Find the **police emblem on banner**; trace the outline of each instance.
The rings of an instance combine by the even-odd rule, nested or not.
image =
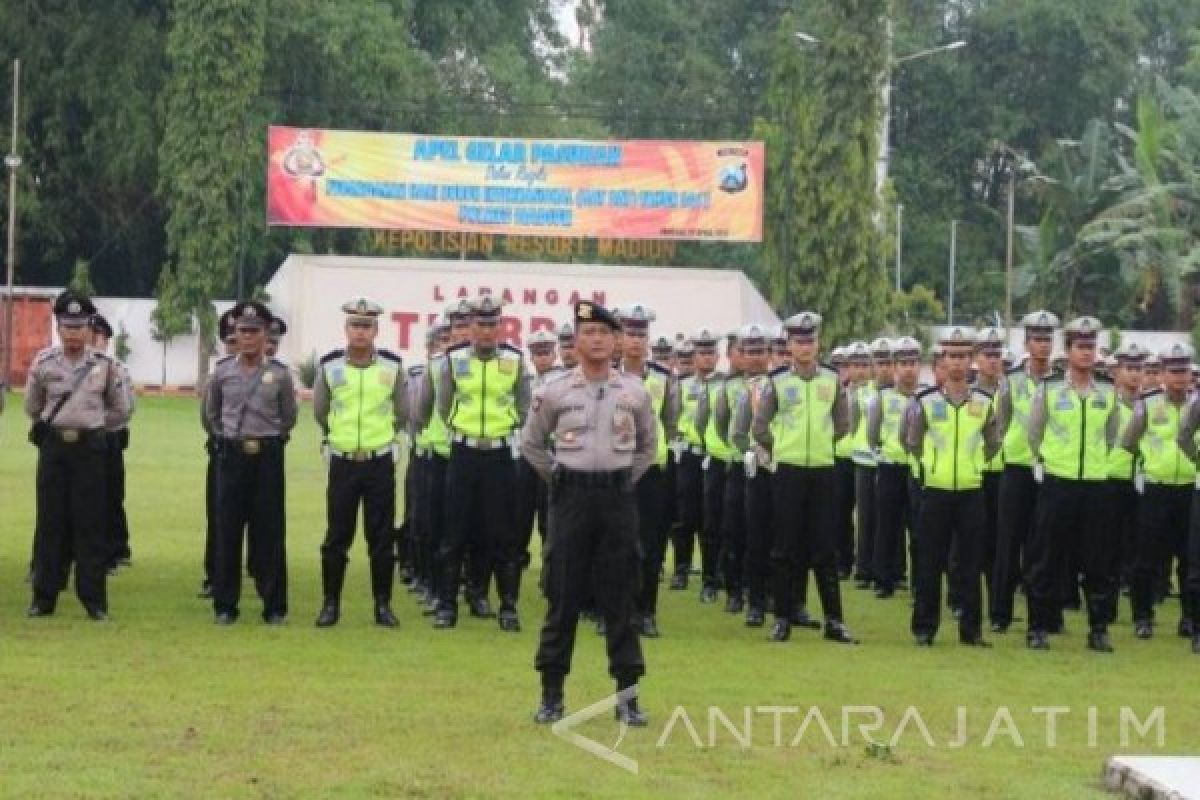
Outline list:
[[[748,170],[749,151],[745,148],[739,147],[724,147],[718,149],[717,185],[721,191],[730,194],[740,193],[746,189],[749,183]]]
[[[292,145],[284,154],[281,165],[284,172],[293,177],[312,178],[321,177],[325,172],[325,166],[321,153],[314,144],[311,132],[307,131],[301,131]]]

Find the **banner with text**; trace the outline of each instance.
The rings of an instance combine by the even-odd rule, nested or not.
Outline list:
[[[272,126],[268,132],[267,208],[269,225],[335,227],[636,239],[680,239],[756,242],[762,237],[764,151],[762,142],[589,141],[436,136],[301,129]]]

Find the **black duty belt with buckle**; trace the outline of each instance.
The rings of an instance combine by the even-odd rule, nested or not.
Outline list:
[[[104,437],[104,430],[98,430],[79,429],[69,428],[50,428],[51,434],[54,439],[62,443],[72,445],[82,443],[87,443],[93,438],[97,436]]]
[[[390,445],[374,450],[339,451],[332,448],[330,452],[332,456],[342,460],[361,463],[383,458],[390,458],[392,454],[392,448]]]
[[[233,451],[246,456],[257,456],[270,449],[279,447],[281,441],[279,437],[261,437],[255,438],[226,439],[226,446]]]
[[[510,446],[510,437],[495,438],[479,437],[474,437],[456,433],[453,437],[453,442],[466,446],[473,449],[484,450],[495,450]]]
[[[596,472],[580,471],[559,467],[554,472],[554,480],[557,486],[569,486],[583,488],[622,488],[628,486],[631,482],[631,470],[626,469],[604,472]]]

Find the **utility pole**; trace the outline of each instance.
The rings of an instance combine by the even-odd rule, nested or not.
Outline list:
[[[895,289],[898,294],[902,290],[901,279],[902,249],[903,215],[904,205],[898,203],[896,207],[896,244],[895,267]]]
[[[948,301],[948,305],[947,310],[948,316],[947,325],[954,325],[955,274],[956,268],[956,245],[958,220],[952,220],[951,229],[949,268]]]
[[[0,372],[0,385],[6,386],[10,383],[12,374],[14,319],[14,290],[16,255],[16,173],[22,162],[17,150],[18,144],[18,120],[20,76],[20,60],[13,60],[13,81],[11,147],[4,160],[9,172],[7,250],[6,263],[7,267],[6,296],[4,322],[4,332],[3,368]]]
[[[1007,224],[1006,266],[1005,285],[1005,324],[1006,330],[1011,330],[1012,324],[1012,297],[1013,275],[1015,203],[1016,166],[1015,161],[1010,171],[1010,177],[1008,191]]]

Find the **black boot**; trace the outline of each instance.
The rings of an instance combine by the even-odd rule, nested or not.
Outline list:
[[[500,630],[507,632],[520,632],[520,625],[517,610],[517,604],[520,580],[520,567],[516,564],[511,564],[496,569],[496,582],[501,604],[498,616],[498,623]]]
[[[534,716],[534,723],[541,725],[549,725],[561,720],[564,714],[564,695],[563,688],[565,676],[554,673],[542,672],[541,676],[542,688],[541,700]]]
[[[337,624],[340,618],[340,607],[338,598],[327,596],[320,611],[315,623],[316,627],[324,628],[333,626]]]
[[[765,622],[765,617],[763,609],[751,606],[746,613],[745,624],[748,627],[762,627]]]
[[[1047,633],[1041,631],[1035,630],[1027,633],[1026,638],[1027,649],[1035,650],[1050,650]]]
[[[839,620],[833,619],[826,621],[823,635],[826,640],[838,643],[855,645],[859,644],[859,640],[853,637],[846,625]]]
[[[382,627],[395,628],[399,626],[399,621],[392,610],[387,599],[377,597],[376,600],[374,614],[375,624]]]
[[[1107,631],[1100,629],[1089,632],[1087,643],[1087,648],[1093,651],[1103,653],[1111,653],[1115,651],[1112,645]]]
[[[648,717],[645,712],[641,711],[638,705],[636,682],[624,678],[617,681],[618,699],[614,711],[615,719],[631,727],[646,727],[648,723]],[[621,699],[621,694],[631,689],[630,696]]]
[[[768,637],[769,641],[776,642],[787,642],[790,638],[790,621],[786,618],[776,618]]]

